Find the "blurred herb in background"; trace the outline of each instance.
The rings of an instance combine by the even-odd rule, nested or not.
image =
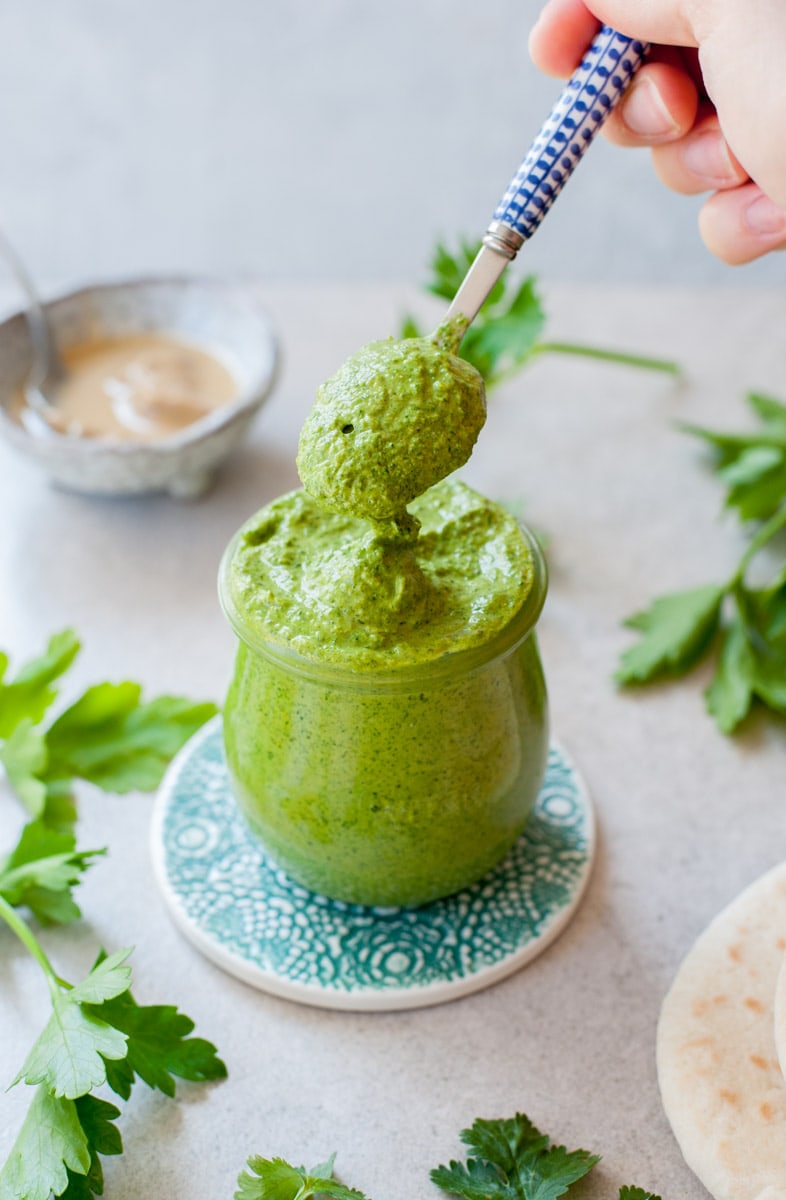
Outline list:
[[[498,281],[477,317],[464,335],[459,353],[478,370],[489,388],[497,385],[543,354],[559,354],[577,356],[675,375],[680,371],[679,365],[671,361],[573,343],[539,340],[546,322],[546,315],[536,289],[536,276],[529,276],[517,285],[507,273]],[[447,301],[452,301],[482,243],[461,239],[454,255],[441,242],[436,246],[430,266],[431,277],[424,286],[425,290]],[[410,314],[403,319],[400,334],[402,338],[428,335]]]

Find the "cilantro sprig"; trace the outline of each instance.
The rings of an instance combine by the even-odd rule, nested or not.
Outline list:
[[[725,507],[735,510],[743,523],[756,522],[755,529],[733,573],[725,581],[666,594],[654,599],[648,608],[628,618],[625,624],[640,634],[639,640],[622,654],[616,678],[622,685],[641,684],[665,677],[684,675],[700,662],[714,656],[714,674],[704,693],[706,707],[723,733],[733,733],[756,705],[786,717],[786,558],[782,554],[768,583],[756,587],[748,581],[749,568],[756,557],[768,546],[771,553],[786,525],[786,406],[776,399],[753,393],[746,399],[760,421],[760,428],[749,433],[723,433],[696,426],[684,426],[687,432],[702,439],[713,451],[716,470],[726,489]]]
[[[82,915],[72,893],[86,871],[105,850],[77,848],[75,783],[84,780],[112,793],[155,788],[169,761],[192,734],[217,711],[215,706],[166,695],[144,703],[138,683],[94,685],[51,720],[47,718],[59,694],[59,682],[81,649],[75,634],[68,629],[51,637],[45,651],[25,664],[8,680],[9,657],[0,651],[0,766],[29,817],[15,846],[0,861],[0,917],[39,964],[49,988],[51,1016],[22,1063],[11,1085],[23,1083],[36,1090],[6,1163],[0,1169],[0,1200],[48,1200],[52,1194],[65,1200],[87,1200],[104,1192],[101,1157],[122,1153],[122,1136],[114,1123],[121,1114],[119,1107],[91,1093],[104,1084],[126,1102],[137,1079],[171,1097],[175,1095],[175,1078],[202,1081],[224,1078],[226,1070],[211,1042],[191,1036],[194,1022],[171,1005],[140,1006],[131,993],[130,949],[99,955],[87,977],[73,985],[56,972],[30,924],[20,914],[24,908],[42,925],[63,925]]]
[[[547,1135],[541,1133],[526,1115],[519,1113],[508,1119],[478,1119],[459,1135],[472,1152],[463,1164],[454,1160],[431,1171],[430,1178],[443,1191],[466,1200],[554,1200],[574,1192],[574,1187],[601,1160],[598,1156],[581,1149],[569,1151],[563,1146],[553,1145]],[[333,1176],[334,1154],[326,1163],[309,1171],[292,1166],[282,1159],[253,1157],[248,1160],[249,1171],[239,1176],[235,1200],[308,1200],[323,1195],[339,1200],[369,1200],[363,1193],[339,1183]],[[661,1200],[658,1195],[635,1186],[622,1186],[617,1200]]]
[[[576,343],[541,340],[546,315],[536,289],[536,278],[530,275],[517,285],[507,276],[503,276],[496,284],[478,315],[463,337],[459,354],[477,368],[489,388],[495,386],[541,355],[552,353],[577,356],[678,375],[680,369],[676,362]],[[431,275],[424,290],[448,301],[453,299],[480,247],[480,241],[461,239],[454,253],[441,243],[437,243],[430,266]],[[400,337],[422,337],[425,332],[413,316],[408,315],[402,320]]]

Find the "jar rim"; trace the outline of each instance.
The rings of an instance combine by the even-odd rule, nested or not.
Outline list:
[[[236,637],[250,649],[292,673],[323,683],[335,683],[359,689],[392,687],[473,672],[515,650],[533,630],[544,606],[548,585],[548,569],[540,543],[528,526],[518,520],[519,529],[530,553],[532,564],[532,584],[520,605],[508,621],[487,640],[460,650],[446,652],[432,659],[382,668],[357,664],[350,661],[346,663],[325,662],[305,656],[285,643],[267,639],[257,630],[250,629],[239,613],[229,584],[231,564],[244,529],[240,528],[231,539],[223,553],[218,572],[218,597],[223,612]]]

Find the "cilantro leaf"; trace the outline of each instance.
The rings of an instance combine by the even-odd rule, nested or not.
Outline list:
[[[52,1016],[34,1044],[13,1083],[44,1084],[54,1096],[74,1099],[87,1093],[106,1080],[105,1059],[113,1060],[125,1057],[127,1040],[125,1035],[91,1013],[86,1004],[111,998],[128,988],[130,969],[122,964],[131,951],[121,950],[98,964],[82,982],[68,991],[54,989],[52,993]]]
[[[661,1200],[660,1196],[635,1186],[622,1186],[619,1192],[619,1200]]]
[[[207,1040],[188,1036],[194,1028],[194,1022],[174,1006],[141,1006],[136,1003],[130,991],[126,990],[108,1001],[89,1009],[92,1015],[120,1031],[127,1038],[126,1053],[122,1059],[106,1062],[106,1079],[113,1091],[124,1099],[129,1098],[134,1080],[137,1076],[150,1086],[171,1097],[175,1095],[175,1077],[193,1081],[215,1080],[226,1077],[226,1066],[217,1056],[215,1046]]]
[[[49,1200],[50,1194],[60,1195],[69,1183],[68,1171],[85,1176],[91,1165],[91,1156],[87,1138],[74,1101],[53,1096],[44,1085],[37,1089],[8,1158],[0,1173],[0,1200]]]
[[[78,1174],[68,1169],[68,1185],[59,1200],[92,1200],[93,1195],[102,1195],[104,1188],[103,1170],[99,1155],[110,1156],[122,1153],[122,1139],[119,1131],[113,1123],[120,1115],[119,1109],[112,1104],[91,1095],[86,1095],[74,1101],[81,1126],[86,1137],[90,1156],[90,1165],[86,1174]]]
[[[108,791],[122,793],[134,790],[152,790],[158,785],[170,760],[181,747],[217,710],[213,704],[196,704],[182,697],[162,696],[146,703],[140,703],[140,685],[127,682],[119,684],[101,684],[91,688],[56,720],[46,734],[49,763],[46,775],[47,780],[73,776],[87,780]]]
[[[707,648],[717,630],[726,587],[717,585],[707,585],[665,595],[655,599],[649,608],[628,618],[625,624],[643,635],[639,642],[623,653],[616,676],[617,681],[624,684],[645,682],[661,674],[685,671],[698,659]]]
[[[565,1147],[550,1145],[549,1138],[541,1133],[524,1114],[517,1114],[514,1118],[503,1120],[476,1120],[470,1129],[462,1131],[461,1138],[477,1154],[477,1158],[469,1158],[464,1166],[452,1160],[448,1167],[440,1166],[431,1172],[431,1180],[444,1190],[472,1200],[556,1200],[595,1166],[600,1158],[581,1149],[569,1152]]]
[[[244,1171],[238,1178],[238,1188],[234,1194],[235,1200],[296,1200],[310,1200],[310,1197],[322,1195],[338,1200],[368,1200],[362,1192],[339,1183],[331,1176],[311,1175],[303,1170],[292,1166],[280,1158],[267,1159],[253,1155],[247,1162],[251,1174]]]
[[[58,693],[49,686],[69,668],[80,648],[80,643],[71,629],[51,636],[46,651],[42,655],[29,661],[23,665],[12,682],[0,684],[0,737],[7,739],[20,722],[26,719],[35,724],[41,720]]]
[[[103,854],[104,850],[77,851],[75,836],[51,829],[41,819],[26,824],[15,848],[0,864],[0,893],[13,907],[27,906],[42,924],[63,924],[78,918],[81,914],[72,896],[72,890],[96,856]]]

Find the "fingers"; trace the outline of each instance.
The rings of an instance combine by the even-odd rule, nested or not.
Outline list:
[[[706,202],[700,213],[699,224],[702,237],[709,250],[728,265],[739,265],[752,261],[773,250],[786,248],[786,213],[772,201],[752,182],[733,189],[718,192]]]
[[[586,4],[580,4],[575,0],[548,0],[535,27],[541,27],[538,37],[547,39],[559,23],[565,23],[575,38],[581,32],[586,32],[589,13],[599,23],[608,24],[626,35],[650,42],[681,46],[696,46],[698,41],[690,15],[691,6],[680,0],[636,0],[635,5],[629,0],[586,0]],[[585,49],[589,38],[586,38],[580,50]],[[579,7],[586,9],[583,16],[578,11]],[[597,30],[597,23],[592,29],[590,36]],[[573,66],[577,65],[580,58],[576,57]]]
[[[578,67],[588,46],[600,28],[600,23],[589,11],[581,0],[550,0],[546,6],[531,31],[529,41],[529,52],[537,67],[545,73],[560,78],[567,78]]]
[[[720,128],[717,116],[713,113],[699,120],[689,133],[675,142],[654,147],[652,157],[656,172],[663,183],[678,193],[692,195],[708,191],[725,190],[738,187],[749,180],[749,176],[731,151]]]
[[[604,133],[615,144],[623,146],[652,146],[682,138],[691,130],[697,115],[699,100],[696,85],[679,60],[678,52],[664,52],[660,59],[649,62],[639,70],[632,84],[604,125]]]

